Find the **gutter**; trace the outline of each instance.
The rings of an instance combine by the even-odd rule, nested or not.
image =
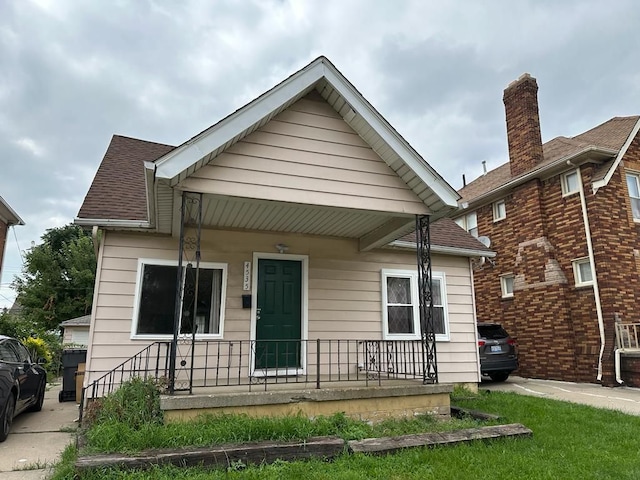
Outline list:
[[[470,257],[488,257],[492,258],[496,256],[496,252],[490,251],[483,251],[471,249],[436,245],[431,245],[431,252],[446,255],[452,255]],[[389,246],[392,247],[415,250],[416,246],[415,242],[397,240],[390,243]]]
[[[618,150],[612,149],[604,149],[593,146],[589,146],[582,150],[573,154],[561,158],[549,164],[529,172],[522,176],[512,180],[502,185],[497,189],[491,191],[474,198],[469,202],[464,202],[463,205],[467,204],[463,209],[469,208],[469,203],[476,205],[494,197],[500,197],[502,191],[510,189],[520,184],[537,177],[542,173],[565,165],[582,156],[592,153],[598,153],[609,156],[614,156],[618,154]]]
[[[91,227],[96,226],[102,227],[123,228],[136,228],[147,229],[151,227],[150,222],[146,220],[131,220],[109,219],[98,219],[78,218],[74,218],[74,224],[81,226],[87,226]]]
[[[576,171],[580,180],[579,185],[580,200],[588,252],[590,266],[593,276],[593,287],[600,338],[600,348],[597,371],[597,380],[601,382],[602,376],[602,362],[605,345],[605,333],[603,316],[596,269],[590,230],[590,226],[588,218],[586,201],[584,191],[580,167],[576,167]]]

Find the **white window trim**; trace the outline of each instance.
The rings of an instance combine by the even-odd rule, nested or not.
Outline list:
[[[454,220],[457,224],[471,235],[477,238],[479,236],[478,223],[478,218],[477,211],[471,211],[459,217]],[[475,216],[475,227],[472,228],[476,230],[476,235],[472,234],[469,228],[469,224],[468,219],[471,216]]]
[[[495,222],[500,221],[506,219],[506,203],[504,199],[494,202],[493,207],[493,221]],[[504,207],[504,213],[501,217],[500,215],[498,207],[501,203]]]
[[[581,182],[581,179],[578,174],[578,170],[572,170],[561,175],[561,182],[562,196],[564,197],[579,193],[580,189],[578,184],[575,190],[569,190],[567,179],[568,176],[575,174],[578,182]]]
[[[138,261],[135,293],[131,332],[130,338],[133,340],[165,340],[173,338],[173,334],[138,334],[137,331],[143,276],[143,271],[144,265],[155,265],[178,266],[178,260],[171,260],[147,258],[140,258]],[[218,334],[200,334],[196,333],[196,339],[221,339],[224,335],[224,324],[226,305],[226,298],[227,278],[228,264],[224,263],[200,262],[200,268],[217,269],[222,270],[220,312],[220,325]],[[188,263],[183,261],[183,268]]]
[[[381,269],[381,291],[383,339],[388,340],[417,340],[421,338],[418,289],[418,274],[416,270]],[[386,277],[391,277],[410,278],[411,299],[413,308],[414,334],[390,334],[388,331],[388,321]],[[443,312],[444,316],[444,334],[436,334],[436,341],[450,341],[450,333],[448,311],[448,303],[446,289],[446,282],[445,273],[433,271],[432,278],[440,280]]]
[[[593,276],[593,271],[590,264],[589,257],[584,257],[580,258],[572,260],[572,265],[574,274],[575,284],[576,287],[589,286],[593,286],[593,280],[587,281],[582,281],[580,272],[579,265],[584,264],[589,264],[592,272],[592,278]]]
[[[629,198],[631,208],[631,212],[634,222],[638,223],[640,222],[640,218],[635,217],[633,214],[633,208],[631,200],[639,197],[633,197],[628,189],[627,180],[628,175],[635,178],[639,192],[640,190],[640,173],[633,171],[625,171],[625,185],[627,188],[627,194]]]
[[[501,275],[500,278],[501,290],[502,298],[513,298],[514,294],[513,290],[510,292],[507,291],[507,282],[506,282],[508,278],[512,278],[515,283],[515,276],[512,272],[507,274]]]

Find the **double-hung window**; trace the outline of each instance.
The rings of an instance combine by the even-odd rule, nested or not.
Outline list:
[[[633,219],[636,221],[640,221],[640,175],[627,173],[626,178],[630,201],[633,215]]]
[[[227,264],[201,263],[198,272],[192,264],[184,264],[180,273],[183,283],[183,288],[179,300],[180,304],[179,333],[202,335],[218,337],[222,336],[223,327],[227,269]],[[137,290],[132,334],[133,338],[162,337],[173,334],[178,276],[178,263],[158,260],[140,260],[139,262]]]
[[[478,237],[478,233],[477,216],[476,212],[474,211],[456,219],[455,220],[458,225],[475,237]]]
[[[510,298],[514,296],[514,286],[515,276],[512,274],[501,275],[500,279],[502,296],[504,298]]]
[[[493,204],[493,218],[494,222],[502,220],[506,218],[506,205],[505,200],[499,200]]]
[[[563,196],[571,195],[579,192],[580,185],[579,184],[580,180],[578,176],[578,171],[574,170],[561,175],[561,182],[562,192]]]
[[[383,328],[384,338],[388,340],[408,340],[421,338],[421,331],[419,309],[417,272],[409,270],[391,270],[383,269],[382,274],[382,287]],[[449,340],[449,333],[447,313],[445,281],[444,273],[438,272],[432,272],[433,317],[436,340]]]
[[[575,286],[580,286],[593,285],[593,275],[590,262],[588,256],[583,258],[577,259],[572,262],[574,272],[575,282]]]

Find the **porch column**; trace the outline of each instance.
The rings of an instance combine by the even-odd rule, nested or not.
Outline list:
[[[176,286],[173,331],[173,336],[170,351],[168,389],[170,394],[175,393],[176,366],[176,362],[178,342],[178,337],[180,325],[181,306],[181,302],[183,286],[183,277],[182,272],[184,241],[184,224],[186,197],[185,192],[182,192],[181,198],[180,219],[180,229],[178,254],[178,262]]]
[[[420,320],[423,355],[423,384],[433,384],[438,383],[437,362],[435,331],[433,316],[432,277],[430,243],[430,219],[428,215],[416,215],[416,241],[418,276],[418,287]]]
[[[201,253],[202,207],[202,193],[196,193],[182,192],[180,214],[180,233],[173,330],[173,336],[170,350],[169,367],[169,393],[173,394],[176,390],[192,392],[193,384],[193,372],[195,349],[195,339],[197,326],[195,321],[198,301]],[[191,336],[180,339],[181,318],[184,324],[182,328],[191,326]],[[195,237],[185,237],[185,226],[196,227]],[[182,380],[177,388],[176,382],[180,372]],[[182,267],[186,260],[186,269]]]

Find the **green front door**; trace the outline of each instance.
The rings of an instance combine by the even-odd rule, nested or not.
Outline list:
[[[258,259],[258,268],[257,301],[256,322],[256,350],[255,365],[256,369],[277,369],[296,368],[300,367],[300,358],[302,322],[301,277],[301,261]]]

